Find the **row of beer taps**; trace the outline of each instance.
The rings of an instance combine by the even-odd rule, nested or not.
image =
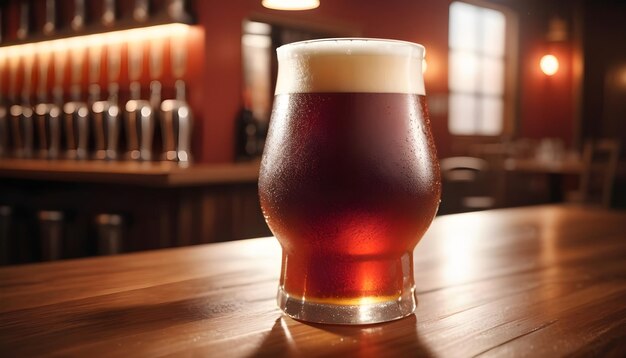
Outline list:
[[[161,38],[139,43],[130,41],[126,44],[128,64],[129,98],[124,104],[119,101],[122,42],[112,42],[105,45],[69,46],[63,51],[43,49],[8,58],[6,66],[9,78],[8,101],[0,100],[0,157],[12,156],[17,158],[123,160],[144,161],[161,160],[187,163],[191,161],[192,111],[186,100],[186,86],[182,79],[185,72],[187,42],[179,37],[170,36],[170,47],[172,74],[175,79],[175,96],[171,99],[162,100],[162,76],[165,39]],[[150,80],[149,93],[141,94],[145,43],[149,44],[148,69]],[[64,102],[64,85],[67,55],[71,56],[69,102]],[[103,97],[100,81],[102,69],[102,51],[106,48],[107,97]],[[83,96],[82,76],[85,56],[88,60],[88,81],[87,94]],[[33,96],[32,83],[35,58],[37,62],[36,104],[31,100]],[[160,154],[155,152],[155,128],[160,126],[161,138]],[[21,96],[16,96],[19,68],[18,57],[23,71]],[[54,71],[54,84],[49,94],[47,84],[50,65]],[[54,40],[59,43],[72,40]]]

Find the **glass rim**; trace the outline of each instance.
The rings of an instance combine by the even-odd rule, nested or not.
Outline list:
[[[366,53],[371,55],[378,54],[388,54],[391,52],[376,48],[375,52],[371,46],[362,46],[364,44],[371,43],[386,44],[385,49],[390,50],[409,49],[409,51],[403,54],[424,59],[426,50],[423,45],[413,42],[403,40],[376,38],[352,37],[342,37],[338,38],[328,38],[314,39],[295,42],[283,45],[276,49],[279,59],[299,50],[303,51],[310,45],[325,43],[330,43],[334,42],[343,45],[351,44],[354,48],[363,47],[358,50],[370,50],[370,52],[364,51]],[[327,53],[338,53],[339,47],[332,51],[327,49]],[[347,48],[341,48],[346,51],[351,49]]]

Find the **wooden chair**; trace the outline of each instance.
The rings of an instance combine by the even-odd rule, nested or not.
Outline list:
[[[605,139],[592,141],[586,141],[583,153],[583,160],[585,169],[581,177],[579,193],[573,196],[576,201],[588,204],[597,204],[609,208],[611,204],[613,189],[620,151],[620,144],[618,140]]]
[[[450,157],[441,159],[440,164],[442,176],[442,201],[440,207],[439,214],[445,214],[472,211],[489,209],[495,207],[495,199],[491,194],[489,178],[489,165],[487,161],[481,158],[469,157]]]

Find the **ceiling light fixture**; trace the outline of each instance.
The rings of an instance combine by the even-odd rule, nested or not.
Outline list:
[[[320,4],[319,0],[263,0],[262,5],[267,8],[277,10],[308,10],[317,8]]]

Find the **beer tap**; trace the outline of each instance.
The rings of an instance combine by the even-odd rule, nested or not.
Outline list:
[[[58,157],[60,151],[61,109],[57,104],[48,101],[47,90],[47,82],[50,57],[50,53],[47,48],[41,47],[38,54],[39,73],[38,94],[38,99],[39,103],[35,106],[38,146],[39,146],[38,157],[45,159],[54,159]]]
[[[162,159],[168,161],[176,161],[182,164],[191,162],[192,158],[191,153],[191,137],[193,121],[191,110],[185,99],[185,84],[182,80],[176,81],[176,99],[165,100],[161,105],[161,112],[164,154]]]
[[[176,99],[165,100],[161,105],[161,125],[163,140],[163,147],[164,151],[162,159],[169,161],[176,161],[182,164],[186,164],[192,161],[191,150],[191,137],[193,121],[191,108],[186,101],[185,84],[182,78],[185,72],[186,66],[186,42],[181,39],[173,38],[171,42],[172,46],[172,71],[174,75],[178,79],[175,84],[176,92]]]
[[[140,80],[142,72],[143,50],[143,44],[140,43],[128,44],[128,63],[129,79],[132,81],[130,85],[130,100],[125,104],[126,120],[126,130],[128,151],[125,158],[132,160],[152,160],[152,149],[155,125],[154,122],[153,110],[149,101],[140,99],[141,95],[141,87]]]
[[[150,86],[150,104],[153,111],[154,123],[158,126],[161,122],[161,117],[159,109],[162,101],[162,83],[158,80],[162,77],[163,71],[164,40],[161,38],[151,40],[149,48],[149,74],[151,79]]]
[[[21,105],[14,104],[10,107],[10,111],[12,123],[12,131],[14,143],[14,153],[17,158],[30,158],[33,153],[33,112],[30,103],[31,90],[32,86],[33,56],[32,45],[25,45],[26,47],[22,49],[21,57],[23,61],[24,76],[23,79]],[[11,80],[12,86],[11,94],[14,95],[16,82],[15,73],[17,70],[16,65],[11,72],[13,76]]]
[[[118,92],[119,88],[117,81],[119,77],[120,63],[119,45],[115,44],[110,44],[107,50],[107,70],[109,83],[108,90],[109,95],[107,100],[99,101],[94,102],[91,107],[93,116],[95,140],[95,159],[106,160],[116,160],[118,157],[118,146],[120,126],[120,110],[118,104]]]
[[[89,123],[89,112],[87,104],[82,101],[82,92],[81,88],[83,64],[84,64],[84,48],[80,46],[74,46],[72,52],[72,62],[71,71],[72,84],[70,90],[71,101],[62,106],[65,117],[65,124],[67,153],[66,155],[68,159],[79,159],[77,160],[87,159],[88,153]]]

